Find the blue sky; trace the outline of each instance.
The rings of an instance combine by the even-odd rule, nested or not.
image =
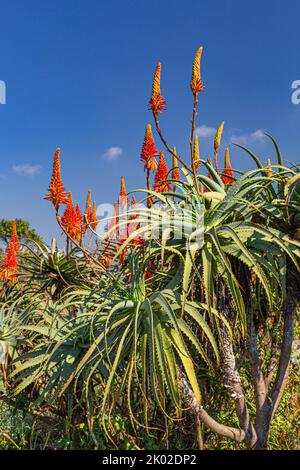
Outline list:
[[[200,132],[200,149],[202,157],[212,156],[212,131],[225,119],[224,145],[234,140],[244,143],[263,159],[274,158],[272,148],[261,136],[262,129],[275,136],[286,158],[296,163],[300,162],[299,153],[300,107],[291,103],[291,83],[300,78],[299,18],[300,2],[296,0],[286,2],[271,0],[244,2],[236,0],[209,1],[195,0],[120,0],[116,1],[74,0],[9,0],[0,0],[0,42],[1,46],[0,79],[6,82],[8,102],[0,107],[0,217],[11,219],[17,217],[27,220],[48,241],[54,234],[59,236],[51,204],[43,199],[51,176],[52,158],[56,147],[61,146],[63,180],[67,189],[73,191],[74,198],[83,206],[87,190],[91,189],[98,203],[113,202],[118,195],[120,174],[124,174],[128,190],[144,185],[143,168],[139,157],[146,124],[152,121],[148,107],[153,73],[158,59],[162,62],[162,91],[169,107],[160,121],[171,144],[183,155],[187,155],[192,98],[189,88],[192,61],[195,50],[203,45],[202,70],[205,91],[201,96],[197,125],[210,128]],[[253,166],[247,156],[232,147],[233,166],[244,170]]]

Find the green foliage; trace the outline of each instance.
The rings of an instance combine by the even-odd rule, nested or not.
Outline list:
[[[31,228],[28,222],[21,219],[16,219],[17,232],[20,242],[25,244],[29,244],[35,242],[41,243],[42,240],[35,230]],[[0,240],[7,244],[10,238],[12,229],[12,220],[0,219]]]
[[[135,217],[136,229],[126,240],[108,248],[113,261],[106,270],[100,269],[98,252],[91,254],[79,245],[66,251],[58,250],[55,240],[50,248],[35,239],[19,257],[19,282],[1,289],[0,340],[5,342],[9,352],[2,370],[2,389],[18,410],[24,411],[32,432],[26,435],[24,447],[35,448],[52,447],[54,440],[59,448],[69,449],[75,445],[87,448],[115,448],[129,449],[174,447],[183,448],[197,448],[194,417],[182,404],[182,373],[191,389],[197,406],[202,403],[219,422],[239,427],[232,400],[222,386],[224,373],[221,360],[222,344],[221,331],[228,331],[236,354],[251,416],[255,407],[249,361],[244,355],[250,304],[259,330],[260,351],[263,367],[268,363],[269,339],[278,346],[281,341],[283,319],[282,312],[286,300],[287,274],[291,268],[299,270],[300,243],[298,239],[299,175],[294,169],[283,166],[279,149],[272,137],[279,164],[273,166],[272,176],[265,175],[267,170],[255,155],[248,151],[258,168],[241,174],[234,185],[226,186],[209,162],[201,161],[211,176],[198,175],[197,180],[206,190],[198,191],[189,172],[182,168],[183,178],[176,182],[176,192],[162,193],[139,190],[155,201],[152,208],[133,208],[126,216]],[[296,375],[293,371],[270,435],[270,447],[293,448],[296,441],[284,415],[288,409],[292,424],[300,418],[294,408]],[[244,444],[231,443],[215,436],[202,425],[205,448],[244,448]],[[38,430],[42,424],[35,418],[37,413],[56,422],[47,432]],[[148,237],[147,243],[134,245],[132,240],[143,234],[159,233],[158,237]],[[120,216],[119,229],[133,222]],[[119,257],[125,253],[122,264]]]

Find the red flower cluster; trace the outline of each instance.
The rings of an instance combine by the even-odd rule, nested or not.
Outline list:
[[[68,200],[61,177],[60,156],[60,150],[61,149],[57,148],[54,158],[52,177],[51,182],[49,188],[49,193],[44,198],[52,202],[57,212],[58,211],[60,204],[67,204]]]
[[[158,155],[158,151],[155,145],[155,144],[152,133],[152,129],[150,124],[148,124],[146,130],[144,141],[141,154],[141,160],[145,163],[144,168],[144,170],[149,169],[150,169],[154,172],[156,171],[157,167],[157,162],[156,158]]]
[[[160,151],[160,155],[159,160],[158,167],[157,171],[155,175],[155,183],[154,187],[155,191],[160,192],[165,192],[170,191],[171,187],[166,179],[167,179],[169,171],[164,157],[163,151]]]
[[[72,197],[72,193],[70,191],[68,199],[67,206],[61,220],[62,225],[66,231],[69,236],[75,240],[81,241],[82,237],[82,225],[83,219],[78,203],[74,209]]]
[[[14,282],[18,279],[17,275],[18,267],[17,254],[19,251],[19,244],[18,237],[16,229],[16,223],[15,220],[12,224],[12,230],[11,239],[6,249],[6,253],[0,271],[0,280],[8,282]]]

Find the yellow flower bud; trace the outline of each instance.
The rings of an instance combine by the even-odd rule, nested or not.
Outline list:
[[[194,95],[200,93],[198,92],[203,91],[203,84],[201,78],[200,62],[203,49],[201,46],[196,52],[194,59],[192,71],[191,85],[191,89]]]
[[[220,146],[222,135],[224,126],[224,122],[223,120],[217,131],[214,142],[214,149],[217,153]]]

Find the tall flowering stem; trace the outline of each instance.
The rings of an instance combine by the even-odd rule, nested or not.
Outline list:
[[[15,219],[12,223],[12,228],[11,239],[10,243],[14,245],[15,251],[17,253],[18,253],[20,248],[19,243],[17,231],[17,225]]]
[[[201,74],[201,70],[200,65],[203,48],[204,47],[200,47],[196,52],[194,58],[191,81],[191,90],[194,96],[198,96],[198,94],[204,90],[203,81],[202,83]]]
[[[72,192],[69,193],[68,202],[65,211],[61,219],[61,222],[70,238],[75,239],[81,243],[82,231],[82,221],[83,219],[78,205],[74,208],[72,196]]]
[[[155,172],[157,169],[157,163],[158,151],[156,147],[152,133],[152,129],[150,124],[148,124],[146,130],[142,149],[141,154],[141,159],[144,163],[144,170],[146,170],[146,181],[147,189],[151,191],[150,174],[151,171]],[[151,207],[151,201],[149,197],[148,202],[148,207]]]
[[[1,267],[0,272],[0,279],[1,281],[10,282],[16,282],[18,278],[17,276],[18,264],[17,259],[17,255],[13,244],[9,243],[6,250],[6,254]]]
[[[199,190],[197,177],[198,161],[195,165],[194,150],[195,145],[194,141],[194,137],[196,124],[197,111],[198,99],[199,93],[203,91],[204,89],[203,83],[201,78],[201,74],[200,63],[203,49],[201,46],[196,52],[193,63],[192,72],[191,82],[190,86],[194,97],[193,102],[193,111],[191,124],[190,147],[191,159],[191,163],[195,187],[197,191]],[[198,147],[198,140],[197,145]]]
[[[152,190],[151,189],[150,174],[150,170],[151,169],[147,168],[146,177],[146,183],[148,191]],[[152,204],[152,198],[150,197],[148,197],[147,202],[147,207],[150,208],[151,208]]]
[[[161,94],[161,63],[159,62],[156,68],[156,69],[153,80],[152,89],[152,94],[149,105],[152,110],[153,113],[156,117],[163,112],[166,108],[166,104],[164,99],[162,95]]]
[[[67,204],[68,200],[67,194],[64,187],[61,177],[60,156],[60,148],[57,148],[55,153],[53,167],[52,177],[51,182],[49,188],[49,193],[44,198],[52,202],[55,208],[56,212],[57,212],[61,204]]]
[[[16,228],[16,221],[13,221],[12,225],[12,229],[11,238],[9,243],[6,249],[6,253],[0,269],[0,280],[7,282],[16,282],[18,278],[17,274],[18,268],[17,254],[19,251],[19,243]]]
[[[165,192],[170,191],[171,187],[168,182],[167,179],[169,171],[164,157],[163,151],[161,151],[159,160],[158,167],[155,177],[155,183],[154,187],[155,191],[160,192]]]
[[[152,133],[152,129],[150,124],[148,124],[146,128],[146,130],[143,144],[141,154],[141,159],[144,163],[144,170],[148,169],[153,171],[154,173],[157,169],[157,160],[156,160],[159,154],[155,144],[154,139]]]
[[[197,111],[198,99],[199,93],[203,91],[204,89],[203,83],[201,77],[201,72],[200,63],[203,49],[201,46],[196,52],[194,58],[192,70],[191,85],[191,90],[194,96],[193,103],[193,111],[191,125],[190,145],[191,161],[192,168],[193,172],[194,182],[196,189],[198,190],[197,172],[197,168],[198,164],[197,163],[195,167],[194,154],[194,136],[196,124]]]
[[[93,217],[91,203],[91,191],[88,191],[87,195],[85,211],[84,212],[84,219],[82,229],[83,234],[85,234],[88,228],[92,221]]]
[[[231,164],[230,159],[229,148],[227,147],[225,151],[225,157],[224,168],[222,177],[221,177],[224,184],[232,184],[234,181],[232,177],[233,177],[233,173]]]
[[[97,212],[97,208],[96,201],[94,201],[93,204],[92,209],[92,213],[91,226],[93,230],[96,230],[98,223]]]
[[[123,210],[128,206],[129,200],[126,189],[125,184],[124,176],[121,176],[120,190],[119,199],[119,204],[122,210]]]
[[[83,246],[80,245],[77,239],[72,237],[67,231],[58,212],[56,214],[56,219],[59,226],[65,234],[70,241],[80,250],[81,250],[84,255],[89,262],[96,265],[100,268],[102,272],[107,272],[106,267],[99,260],[86,250],[85,250]],[[115,279],[115,275],[114,277],[111,273],[108,273],[111,277]]]
[[[78,203],[77,202],[75,209],[76,216],[77,220],[77,223],[79,227],[77,237],[78,240],[81,244],[83,241],[83,221],[84,219],[82,214]]]
[[[154,77],[152,89],[152,97],[150,101],[150,108],[151,108],[156,127],[156,130],[162,142],[169,154],[176,157],[182,166],[189,172],[191,172],[191,168],[184,162],[180,156],[174,153],[163,134],[159,121],[158,116],[159,114],[155,106],[151,106],[151,102],[155,104],[155,100],[151,100],[160,93],[160,83],[161,65],[159,64],[156,70]],[[149,197],[148,201],[148,205],[152,203]],[[162,109],[159,110],[162,112]],[[195,174],[194,177],[195,179]]]
[[[216,133],[216,134],[214,142],[214,158],[215,168],[218,172],[218,155],[222,137],[224,125],[224,121],[222,121]]]

